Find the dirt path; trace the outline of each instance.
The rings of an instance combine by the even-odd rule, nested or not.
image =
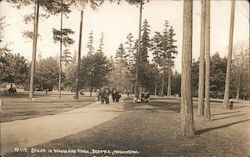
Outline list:
[[[111,103],[107,105],[97,102],[92,104],[85,107],[74,110],[68,112],[64,112],[56,115],[46,116],[34,118],[3,123],[1,125],[1,133],[2,155],[11,152],[16,148],[27,148],[44,143],[73,134],[77,133],[81,131],[89,129],[95,126],[110,120],[117,116],[123,111],[123,107],[122,103],[117,104]]]

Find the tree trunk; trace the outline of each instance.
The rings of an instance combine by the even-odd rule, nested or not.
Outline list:
[[[168,80],[168,85],[167,96],[171,96],[171,69],[169,69]]]
[[[63,18],[63,12],[62,10],[63,0],[61,0],[61,13],[60,28],[61,33],[60,31],[61,35],[60,33],[60,49],[59,64],[59,82],[58,86],[59,90],[59,99],[61,99],[61,87],[62,73],[62,32]]]
[[[202,0],[201,3],[202,7],[201,8],[201,26],[200,43],[200,50],[199,67],[199,80],[198,97],[198,114],[202,116],[204,116],[204,79],[205,81],[204,75],[204,71],[205,71],[204,67],[204,63],[205,45],[205,0]]]
[[[224,104],[225,108],[229,108],[228,100],[229,100],[230,89],[229,85],[230,85],[231,67],[232,55],[233,39],[234,23],[235,6],[235,0],[232,0],[231,3],[231,12],[230,27],[229,44],[228,53],[227,68],[226,75],[225,88],[223,104]]]
[[[80,27],[79,38],[78,53],[77,67],[76,76],[76,90],[74,98],[77,99],[79,98],[79,80],[80,70],[81,54],[81,47],[82,35],[82,31],[83,15],[83,10],[81,10],[80,23]]]
[[[165,71],[164,69],[162,76],[162,83],[161,92],[161,96],[164,96],[164,92],[165,80]]]
[[[191,0],[184,0],[183,22],[183,36],[182,57],[182,65],[181,86],[181,125],[182,135],[190,137],[194,135],[195,131],[194,121],[193,116],[193,105],[191,91],[191,76],[192,56],[192,9],[193,1]]]
[[[35,69],[36,59],[37,43],[38,31],[39,15],[39,4],[38,0],[35,3],[35,9],[34,13],[35,18],[34,23],[33,44],[32,61],[31,69],[30,86],[29,94],[29,98],[32,99],[34,95],[34,81]]]
[[[205,29],[205,62],[206,66],[205,75],[205,111],[204,115],[207,120],[210,120],[210,0],[206,0],[205,2],[206,8]]]
[[[237,81],[237,90],[236,93],[237,91],[236,99],[239,100],[240,96],[241,83],[242,75],[243,67],[245,63],[244,62],[245,59],[244,58],[243,50],[241,50],[241,57],[240,55],[241,58],[240,63],[241,61],[241,66],[239,67]]]
[[[137,58],[136,61],[136,75],[135,79],[136,77],[135,84],[135,96],[137,100],[139,97],[139,84],[140,84],[139,80],[139,76],[140,62],[141,58],[140,60],[140,50],[141,34],[141,30],[142,16],[142,12],[143,0],[140,0],[140,8],[139,19],[139,23],[138,38],[138,43],[137,52],[138,50],[136,57]]]
[[[157,95],[157,83],[155,83],[155,86],[154,95]]]

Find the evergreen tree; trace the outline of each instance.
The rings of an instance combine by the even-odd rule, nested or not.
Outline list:
[[[89,40],[87,44],[88,51],[88,55],[93,55],[95,52],[93,44],[93,32],[92,30],[89,34],[88,40],[89,38]]]
[[[98,48],[97,53],[103,53],[104,39],[104,34],[102,31],[101,36],[99,43],[99,50]]]
[[[127,65],[128,65],[128,69],[131,70],[133,65],[134,63],[135,65],[135,57],[134,50],[133,45],[134,47],[134,42],[133,38],[134,38],[132,34],[130,32],[127,36],[127,41],[125,43],[126,59]]]
[[[111,70],[112,66],[110,62],[110,60],[108,60],[107,56],[103,56],[105,55],[101,53],[95,53],[92,55],[87,55],[87,56],[82,58],[81,63],[80,84],[81,88],[88,87],[89,87],[90,92],[92,92],[91,90],[96,88],[100,88],[99,89],[105,85],[108,85],[109,81],[108,80]]]
[[[72,58],[71,53],[69,49],[66,49],[63,51],[62,60],[65,64],[65,68],[68,64],[69,66],[69,64],[72,60]]]
[[[70,30],[72,29],[66,28],[62,29],[62,33],[61,31],[54,28],[53,29],[53,38],[55,43],[58,42],[60,42],[61,40],[61,36],[62,34],[62,43],[63,43],[65,47],[67,47],[73,44],[74,44],[75,41],[68,35],[73,35],[74,33],[74,31]]]
[[[121,90],[127,88],[126,86],[127,84],[127,80],[126,76],[127,68],[126,58],[127,58],[125,50],[123,44],[120,44],[119,47],[116,52],[115,59],[115,66],[117,79],[116,82],[117,88]]]
[[[175,57],[174,54],[175,56],[178,52],[177,51],[177,46],[175,44],[176,40],[174,38],[175,35],[174,30],[172,26],[170,26],[169,32],[169,36],[168,51],[168,58],[167,56],[168,63],[167,61],[168,65],[167,64],[168,68],[168,86],[167,95],[170,96],[171,96],[171,80],[172,72],[172,68],[174,65],[174,61],[172,60],[176,58]]]
[[[183,37],[182,58],[182,65],[181,86],[181,127],[182,135],[184,136],[191,137],[195,134],[195,130],[193,114],[193,104],[191,90],[191,74],[192,54],[192,20],[193,14],[192,16],[193,5],[193,1],[188,0],[184,0],[183,3],[184,3],[183,12]]]
[[[161,50],[162,39],[163,37],[160,32],[155,32],[155,34],[152,39],[152,45],[151,49],[153,52],[153,61],[157,66],[158,68],[161,64],[162,66],[162,60],[160,56],[162,51]]]
[[[177,46],[175,45],[176,41],[174,38],[175,35],[174,30],[172,26],[171,25],[169,29],[169,23],[166,19],[164,26],[165,27],[163,32],[162,34],[159,32],[155,32],[155,34],[152,40],[152,46],[151,50],[153,50],[153,55],[154,55],[153,59],[154,63],[158,65],[162,72],[162,80],[161,91],[161,95],[164,95],[164,92],[166,72],[168,73],[168,90],[167,95],[170,96],[171,94],[171,82],[172,68],[174,65],[174,63],[173,58],[174,60],[176,53],[177,55]]]
[[[141,44],[141,50],[140,48],[141,54],[140,58],[141,62],[148,62],[148,53],[151,46],[150,36],[149,38],[150,31],[149,27],[150,27],[147,20],[145,19],[143,24],[142,27],[142,31],[141,29],[142,33]]]

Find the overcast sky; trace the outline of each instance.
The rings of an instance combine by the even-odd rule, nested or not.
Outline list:
[[[104,53],[109,56],[114,55],[120,43],[124,43],[126,40],[126,36],[131,32],[136,39],[138,37],[139,7],[129,5],[125,2],[123,2],[119,5],[106,2],[97,10],[93,10],[87,5],[84,11],[83,34],[83,38],[82,45],[83,49],[82,53],[84,56],[87,52],[86,44],[89,32],[93,29],[94,35],[94,43],[96,50],[98,47],[98,42],[102,31],[104,34]],[[163,31],[164,20],[168,20],[175,30],[178,49],[178,54],[176,60],[176,68],[179,72],[181,68],[182,29],[183,1],[161,0],[151,0],[150,2],[144,5],[143,14],[143,19],[147,19],[149,23],[151,31],[150,37],[152,37],[155,31]],[[25,7],[19,10],[10,6],[7,2],[0,2],[0,17],[5,16],[7,24],[9,24],[4,31],[4,43],[10,43],[9,47],[13,53],[19,53],[31,60],[32,48],[32,41],[23,38],[22,33],[25,30],[33,30],[33,24],[26,25],[23,20],[23,16],[33,12],[33,6]],[[228,42],[229,34],[230,12],[230,1],[213,0],[211,3],[211,55],[217,51],[220,52],[224,57],[227,53]],[[60,27],[60,15],[56,16],[52,16],[48,19],[40,20],[39,25],[39,33],[41,37],[38,41],[38,53],[44,58],[50,56],[55,56],[59,55],[59,43],[55,44],[53,41],[52,30],[53,27],[59,29]],[[249,3],[245,0],[238,0],[236,3],[236,10],[234,34],[234,43],[244,40],[249,40]],[[197,58],[199,55],[200,33],[200,1],[194,1],[193,14],[193,58]],[[72,28],[76,33],[72,36],[76,42],[70,47],[72,54],[78,48],[80,11],[75,9],[69,14],[67,20],[64,16],[63,28]]]

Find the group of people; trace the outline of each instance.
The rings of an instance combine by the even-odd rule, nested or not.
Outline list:
[[[141,103],[145,102],[149,102],[150,94],[149,92],[142,92],[139,97],[140,98],[134,98],[134,102]]]
[[[112,100],[114,102],[119,102],[120,97],[121,99],[121,94],[118,92],[119,91],[113,88],[111,91],[107,88],[102,88],[98,91],[97,92],[98,101],[101,101],[102,104],[109,104],[109,98],[111,94]]]

